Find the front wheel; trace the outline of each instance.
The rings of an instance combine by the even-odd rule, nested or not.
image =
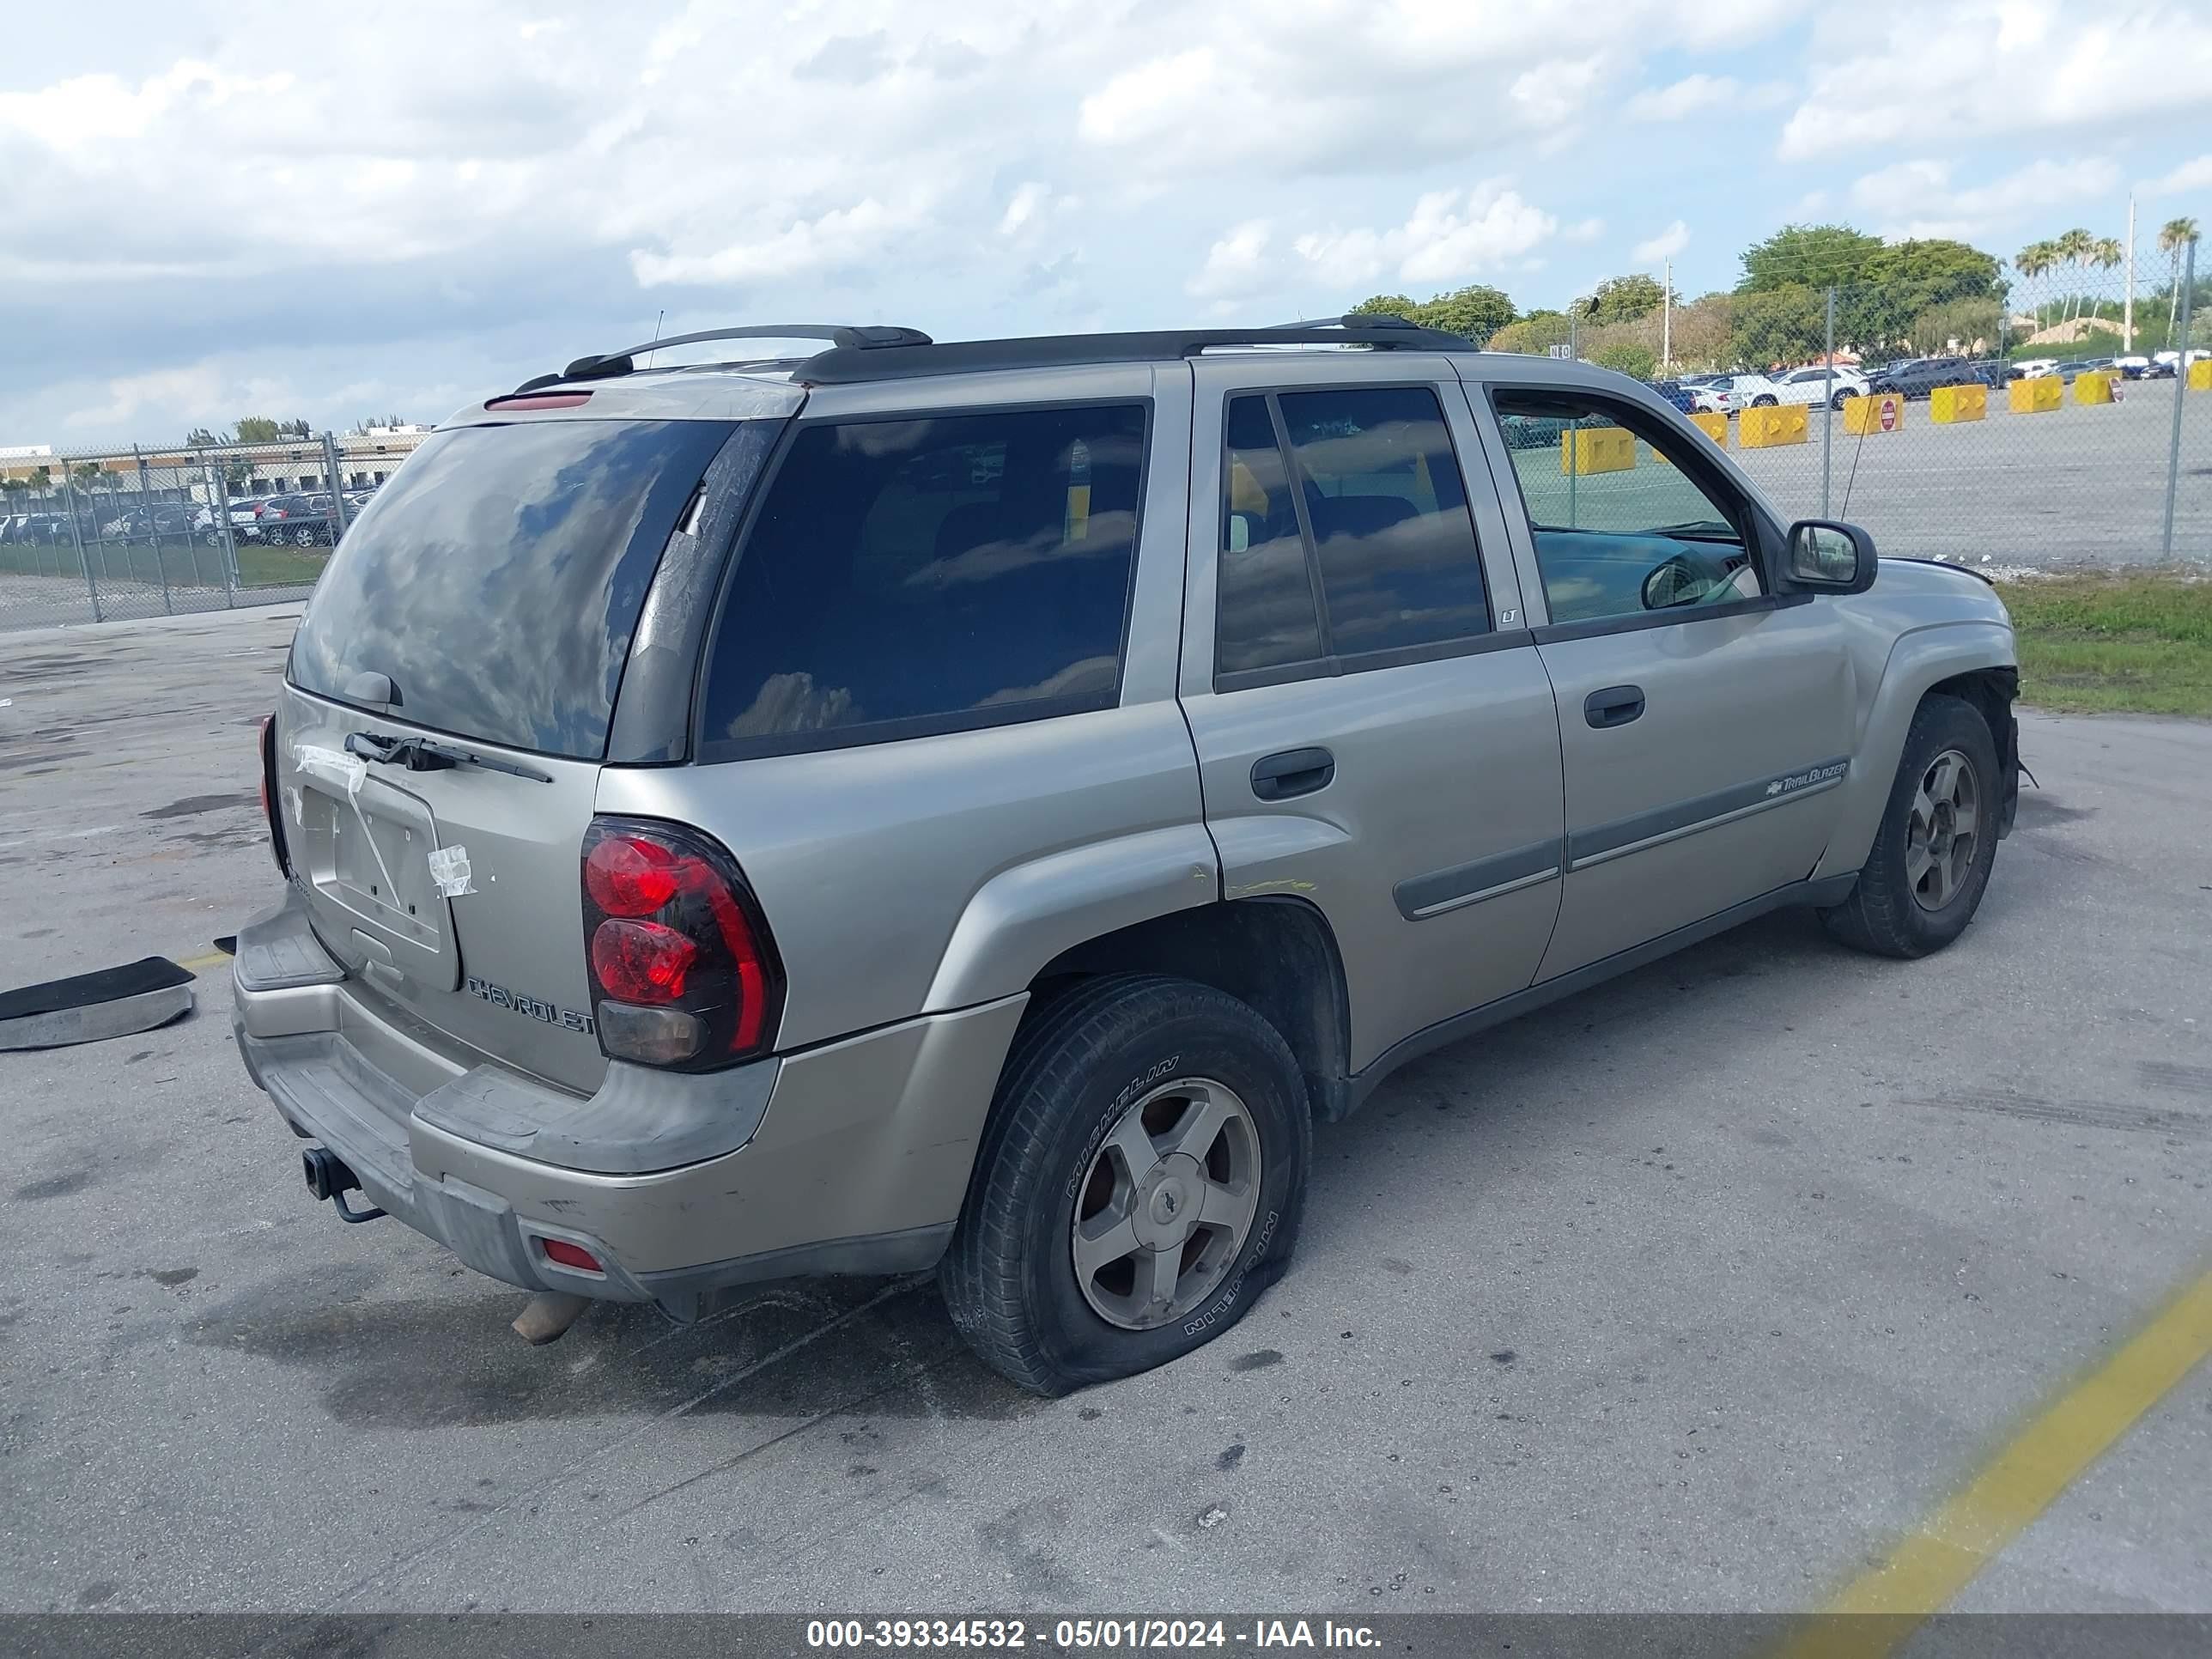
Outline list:
[[[1830,933],[1842,942],[1870,952],[1910,959],[1942,949],[1963,933],[1978,908],[1994,863],[2001,784],[1996,744],[1990,726],[1978,710],[1956,697],[1933,694],[1923,701],[1911,722],[1888,803],[1854,890],[1843,904],[1820,913]]]
[[[1832,396],[1829,404],[1832,410],[1841,411],[1846,403],[1854,394],[1846,390],[1838,390]]]
[[[1279,1033],[1246,1003],[1190,981],[1115,975],[1084,982],[1024,1020],[1000,1080],[958,1228],[939,1272],[952,1322],[986,1363],[1020,1387],[1046,1396],[1148,1370],[1197,1348],[1234,1325],[1289,1258],[1302,1206],[1312,1131],[1300,1068]]]
[[[1763,394],[1753,398],[1752,407],[1758,408],[1775,407],[1778,404],[1777,397]]]

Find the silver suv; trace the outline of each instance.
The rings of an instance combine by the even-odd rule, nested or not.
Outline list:
[[[1344,1117],[1409,1059],[1780,906],[1813,906],[1844,942],[1905,958],[1948,945],[1972,917],[2016,805],[2014,635],[1990,586],[1956,568],[1885,560],[1853,526],[1784,520],[1695,426],[1631,380],[1575,363],[1499,355],[1384,318],[1331,325],[939,343],[906,329],[736,329],[677,341],[828,340],[811,355],[653,370],[635,350],[585,359],[447,421],[362,511],[305,611],[262,755],[283,901],[239,934],[235,1026],[246,1066],[309,1150],[308,1184],[349,1219],[387,1211],[493,1277],[541,1292],[646,1303],[691,1320],[738,1286],[793,1275],[938,1272],[952,1318],[991,1366],[1048,1393],[1160,1364],[1227,1329],[1291,1255],[1316,1125]]]

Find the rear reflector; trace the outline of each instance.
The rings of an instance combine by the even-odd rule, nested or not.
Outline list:
[[[580,1246],[564,1240],[540,1237],[538,1241],[544,1255],[547,1260],[566,1267],[592,1273],[604,1273],[604,1267],[591,1253]]]

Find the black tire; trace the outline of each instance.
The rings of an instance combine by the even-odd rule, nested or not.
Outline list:
[[[1755,408],[1774,407],[1778,405],[1778,400],[1776,397],[1767,394],[1762,394],[1753,398],[1752,406]]]
[[[1176,978],[1114,975],[1084,981],[1024,1019],[1001,1075],[957,1229],[939,1272],[952,1322],[987,1364],[1023,1389],[1047,1396],[1149,1370],[1197,1348],[1232,1327],[1289,1261],[1302,1212],[1311,1138],[1310,1107],[1298,1065],[1279,1031],[1249,1006],[1213,988]],[[1070,1240],[1079,1200],[1104,1139],[1136,1099],[1158,1082],[1191,1075],[1215,1079],[1235,1091],[1249,1111],[1261,1149],[1257,1205],[1240,1250],[1203,1302],[1153,1329],[1126,1329],[1099,1316],[1078,1282]]]
[[[1820,914],[1832,936],[1858,950],[1907,960],[1924,957],[1951,944],[1970,923],[1983,896],[1994,861],[2001,788],[1997,751],[1990,726],[1978,710],[1958,697],[1932,694],[1923,700],[1911,724],[1888,801],[1857,883],[1844,902]],[[1914,802],[1932,765],[1948,752],[1957,752],[1973,772],[1977,805],[1976,836],[1955,890],[1939,908],[1929,909],[1917,896],[1907,868]]]
[[[1830,409],[1841,412],[1846,401],[1854,395],[1847,390],[1839,390],[1833,393],[1830,401]]]

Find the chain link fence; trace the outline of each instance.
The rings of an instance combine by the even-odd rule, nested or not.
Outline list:
[[[1794,287],[1674,304],[1631,322],[1589,325],[1563,318],[1551,349],[1650,379],[1701,413],[1699,422],[1790,516],[1843,518],[1867,527],[1882,551],[2014,571],[2168,563],[2212,565],[2212,283],[2196,270],[2194,244],[2168,253],[2143,250],[2132,295],[2122,254],[2007,274],[2003,297],[1943,298],[1878,287]]]
[[[176,615],[306,598],[353,517],[420,441],[420,433],[325,434],[268,443],[185,448],[16,453],[0,457],[0,629]]]

